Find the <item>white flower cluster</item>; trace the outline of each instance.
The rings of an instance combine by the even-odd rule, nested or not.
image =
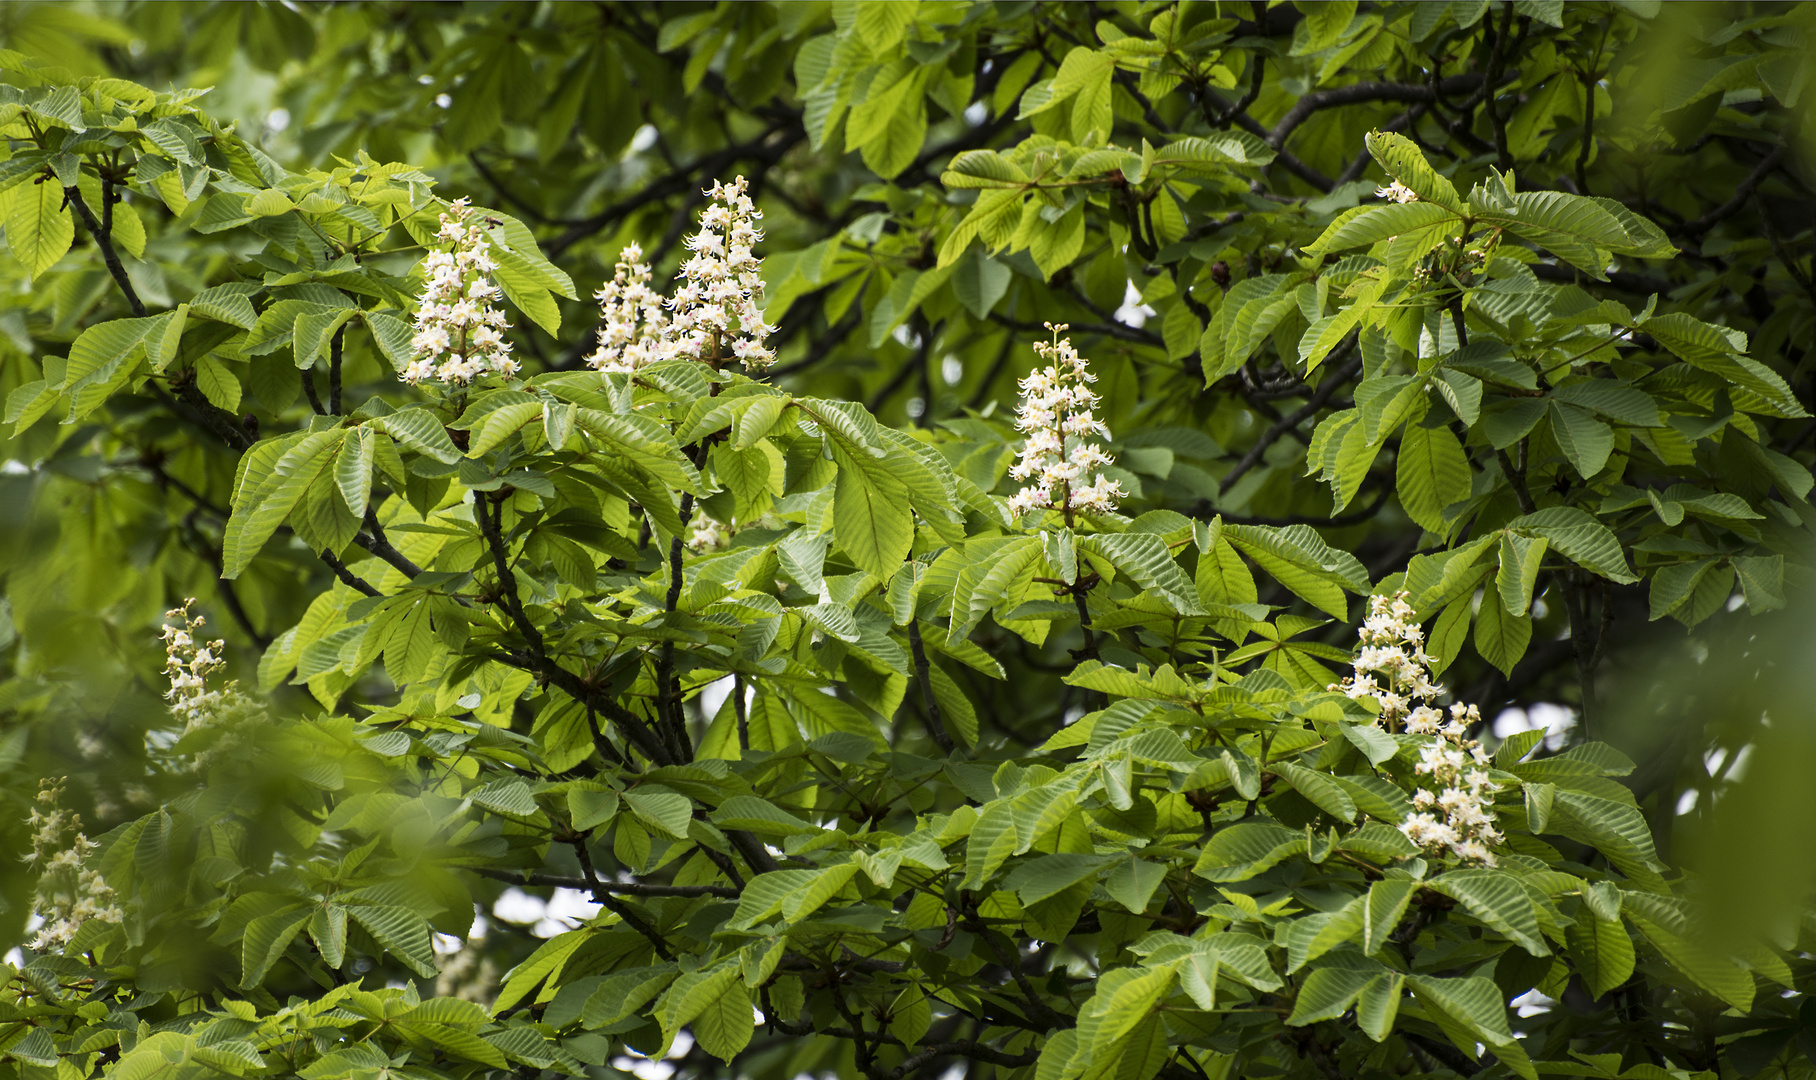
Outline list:
[[[501,332],[508,327],[503,310],[495,305],[502,292],[489,276],[498,266],[489,253],[491,244],[480,222],[474,220],[467,199],[451,202],[448,212],[441,214],[438,238],[449,250],[431,252],[422,263],[426,277],[415,321],[412,349],[417,358],[403,371],[403,380],[414,385],[432,379],[461,386],[485,374],[514,375],[520,368]]]
[[[1092,413],[1100,398],[1087,386],[1097,380],[1068,339],[1059,336],[1068,324],[1047,324],[1055,340],[1033,346],[1050,365],[1033,371],[1019,383],[1023,394],[1015,425],[1028,436],[1010,475],[1017,480],[1031,481],[1009,500],[1009,508],[1016,516],[1037,509],[1081,510],[1109,514],[1124,494],[1117,481],[1093,473],[1114,460],[1093,438],[1108,439],[1110,430]]]
[[[730,545],[734,531],[704,513],[696,513],[689,524],[689,531],[686,543],[687,547],[697,553],[703,553],[720,550]]]
[[[1409,203],[1419,201],[1416,193],[1396,180],[1386,187],[1376,188],[1375,195],[1397,203]]]
[[[61,808],[62,780],[43,780],[29,819],[33,832],[33,851],[25,860],[37,868],[39,875],[31,911],[43,921],[31,948],[43,952],[59,951],[71,942],[86,921],[96,920],[118,924],[124,920],[115,893],[98,872],[84,864],[97,845],[82,833],[80,816]],[[63,836],[73,830],[75,836],[66,843]]]
[[[1359,631],[1360,647],[1352,663],[1354,675],[1333,688],[1353,698],[1373,698],[1380,704],[1382,721],[1393,731],[1404,722],[1404,730],[1415,732],[1436,731],[1437,726],[1425,726],[1442,717],[1429,703],[1445,692],[1442,686],[1431,683],[1428,670],[1433,658],[1424,652],[1424,635],[1404,592],[1391,597],[1371,596],[1369,614]]]
[[[662,345],[668,322],[664,298],[649,286],[651,266],[644,262],[641,246],[633,241],[622,249],[613,279],[602,286],[594,295],[601,305],[602,316],[598,349],[586,360],[594,369],[610,372],[631,372],[665,357]]]
[[[1356,698],[1373,698],[1381,705],[1381,719],[1391,730],[1397,725],[1408,734],[1432,735],[1432,741],[1421,748],[1415,771],[1421,778],[1412,800],[1415,808],[1399,829],[1420,848],[1434,855],[1448,854],[1463,862],[1489,866],[1496,864],[1491,848],[1503,840],[1488,804],[1497,788],[1487,772],[1488,756],[1478,743],[1465,737],[1470,727],[1481,720],[1475,705],[1451,704],[1447,714],[1432,703],[1446,691],[1430,681],[1429,666],[1433,659],[1423,650],[1424,636],[1404,591],[1395,596],[1371,596],[1369,614],[1359,632],[1361,645],[1353,662],[1354,675],[1333,688]]]
[[[1487,755],[1476,741],[1462,737],[1470,723],[1480,719],[1475,706],[1451,705],[1451,720],[1436,733],[1431,743],[1421,748],[1415,771],[1424,779],[1412,797],[1415,809],[1399,827],[1411,841],[1432,854],[1448,854],[1464,862],[1493,867],[1497,861],[1491,849],[1505,839],[1495,826],[1495,815],[1488,804],[1499,787],[1489,779]]]
[[[623,249],[614,277],[595,294],[601,304],[602,320],[598,348],[588,359],[589,366],[605,372],[629,372],[662,359],[687,359],[707,362],[716,368],[735,358],[752,371],[769,366],[775,355],[763,342],[775,331],[763,319],[764,287],[754,246],[764,237],[757,224],[762,215],[747,194],[747,181],[740,176],[730,183],[716,182],[706,193],[711,201],[700,217],[700,231],[685,242],[691,256],[680,266],[681,284],[666,301],[648,286],[651,268],[642,261],[642,249],[634,243]]]
[[[266,720],[264,707],[239,691],[237,680],[216,691],[209,688],[208,677],[224,666],[224,641],[202,642],[197,636],[206,619],[190,612],[195,600],[189,599],[179,608],[168,611],[162,635],[167,655],[165,669],[171,686],[165,695],[173,715],[184,723],[183,739],[206,732],[206,745],[192,751],[193,767],[199,771],[249,745],[247,729]]]

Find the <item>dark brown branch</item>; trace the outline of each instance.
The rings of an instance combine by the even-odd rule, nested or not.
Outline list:
[[[361,578],[351,572],[345,564],[329,550],[318,551],[319,558],[326,564],[343,583],[369,597],[377,597],[382,595],[377,589]]]
[[[125,297],[135,317],[144,318],[148,312],[137,294],[111,240],[110,228],[98,221],[82,196],[78,186],[69,186],[64,189],[67,202],[78,214],[101,252],[106,267]],[[104,208],[111,223],[111,207]]]
[[[953,741],[945,726],[933,691],[930,669],[918,624],[918,618],[911,617],[908,624],[908,634],[913,659],[928,719],[928,732],[945,754],[950,755],[954,749]]]
[[[342,388],[341,384],[342,368],[343,340],[345,329],[344,325],[335,332],[331,341],[329,367],[329,389],[328,414],[337,416],[342,415]]]
[[[413,579],[422,573],[422,569],[390,543],[373,507],[369,502],[363,523],[371,535],[357,534],[353,540],[369,552]]]
[[[1220,481],[1220,488],[1226,491],[1239,479],[1258,464],[1268,448],[1281,437],[1323,407],[1339,386],[1343,385],[1361,369],[1361,361],[1358,357],[1331,372],[1314,390],[1304,406],[1294,412],[1283,417],[1266,429],[1238,462]],[[1346,355],[1355,348],[1355,339],[1353,335],[1338,350],[1336,355]]]
[[[617,900],[595,872],[584,836],[576,836],[568,841],[582,870],[582,879],[588,892],[597,904],[617,915],[624,922],[634,928],[648,940],[659,957],[666,961],[674,958],[660,932],[630,906]]]
[[[1306,94],[1277,122],[1272,130],[1261,134],[1278,152],[1295,128],[1320,110],[1352,104],[1380,101],[1395,101],[1435,103],[1440,97],[1474,90],[1483,83],[1483,76],[1477,72],[1446,77],[1434,84],[1367,82]]]
[[[1695,237],[1705,233],[1715,225],[1738,212],[1750,198],[1752,194],[1784,157],[1787,148],[1780,144],[1763,158],[1737,188],[1730,199],[1700,217],[1681,226],[1677,231],[1685,235]]]

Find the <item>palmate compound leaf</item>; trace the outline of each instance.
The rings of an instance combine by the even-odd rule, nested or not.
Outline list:
[[[1058,894],[1083,881],[1094,878],[1114,857],[1084,854],[1056,853],[1037,857],[1018,867],[1004,878],[1003,886],[1018,893],[1024,907]]]
[[[1547,539],[1551,547],[1586,569],[1617,583],[1629,584],[1639,580],[1629,568],[1619,541],[1613,532],[1588,513],[1580,509],[1560,506],[1543,509],[1516,519],[1508,524],[1508,528],[1529,532]]]
[[[1093,535],[1085,538],[1082,545],[1086,550],[1100,555],[1143,589],[1156,592],[1182,614],[1200,613],[1195,586],[1174,560],[1167,544],[1161,537],[1152,533],[1131,533]]]
[[[1532,633],[1532,621],[1528,615],[1514,615],[1509,609],[1511,605],[1503,602],[1500,596],[1498,583],[1491,578],[1484,586],[1481,606],[1476,613],[1474,643],[1479,655],[1507,675],[1528,649]]]
[[[1469,498],[1469,458],[1448,427],[1427,428],[1410,422],[1400,440],[1400,456],[1395,464],[1396,489],[1406,515],[1428,530],[1441,534],[1446,528],[1444,508]]]
[[[1246,880],[1270,868],[1286,858],[1305,850],[1306,837],[1303,832],[1270,822],[1249,822],[1226,826],[1216,832],[1204,846],[1192,872],[1213,882]]]
[[[1567,952],[1594,997],[1599,998],[1626,982],[1634,970],[1636,956],[1629,932],[1619,920],[1606,921],[1585,911],[1565,930]]]
[[[1422,229],[1434,229],[1461,222],[1458,214],[1435,203],[1415,202],[1357,208],[1334,221],[1316,241],[1305,249],[1309,254],[1320,254],[1369,245],[1395,236],[1411,234]]]
[[[242,460],[243,480],[237,493],[223,540],[223,578],[235,579],[257,554],[260,548],[287,519],[310,487],[333,461],[335,453],[348,433],[341,428],[327,431],[311,432],[263,443]]]
[[[1534,956],[1549,955],[1550,951],[1539,930],[1536,904],[1524,886],[1510,872],[1492,869],[1458,869],[1438,876],[1429,883],[1429,887],[1454,899],[1472,916],[1512,940]]]
[[[835,444],[834,455],[840,466],[836,475],[833,508],[833,534],[836,542],[858,567],[885,578],[903,563],[914,542],[914,523],[906,492],[898,481],[886,473],[872,473]]]
[[[1299,1026],[1338,1018],[1348,1011],[1362,992],[1377,980],[1395,975],[1381,964],[1356,957],[1345,963],[1339,962],[1336,956],[1307,974],[1294,1001],[1294,1009],[1286,1021],[1288,1025]]]

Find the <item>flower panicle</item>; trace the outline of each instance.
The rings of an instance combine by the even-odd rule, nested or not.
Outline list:
[[[92,920],[119,924],[125,919],[114,891],[97,870],[85,864],[98,845],[83,834],[81,816],[62,807],[63,778],[43,780],[28,820],[32,830],[32,853],[24,859],[39,872],[31,910],[41,921],[31,947],[40,952],[59,952],[71,942],[84,924]]]
[[[1111,513],[1124,493],[1117,481],[1102,474],[1101,469],[1114,461],[1097,440],[1108,440],[1111,432],[1093,411],[1101,399],[1089,386],[1097,380],[1068,338],[1060,336],[1069,326],[1047,323],[1053,340],[1034,344],[1035,351],[1049,363],[1019,381],[1022,397],[1016,416],[1016,428],[1027,436],[1016,463],[1009,470],[1011,477],[1027,483],[1009,502],[1011,512],[1018,515],[1037,510],[1081,510],[1091,513]]]
[[[200,633],[207,620],[192,611],[195,600],[189,599],[180,607],[168,611],[161,636],[166,648],[165,672],[170,686],[164,695],[175,718],[183,722],[185,737],[201,732],[211,733],[206,746],[193,752],[192,767],[199,771],[249,745],[248,729],[267,720],[264,706],[241,692],[236,680],[216,689],[209,687],[209,677],[225,666],[225,641],[204,641]]]
[[[716,367],[735,359],[752,371],[767,368],[776,357],[764,343],[775,330],[763,318],[764,285],[755,245],[764,238],[758,224],[763,216],[748,195],[748,182],[741,176],[728,183],[716,181],[705,193],[710,203],[700,215],[700,230],[684,242],[690,254],[680,268],[680,282],[672,296],[664,298],[649,286],[651,271],[637,243],[624,247],[613,278],[595,294],[602,307],[597,349],[587,359],[589,366],[606,373],[629,373],[658,361],[676,359],[702,361]]]
[[[1453,702],[1446,713],[1435,704],[1446,688],[1431,681],[1429,669],[1435,658],[1424,652],[1425,636],[1405,591],[1389,596],[1371,596],[1368,615],[1358,633],[1360,644],[1352,664],[1353,675],[1330,687],[1357,699],[1374,699],[1380,707],[1380,720],[1388,729],[1432,737],[1421,749],[1414,773],[1420,778],[1412,799],[1414,808],[1399,827],[1405,835],[1429,855],[1447,855],[1467,864],[1491,866],[1497,861],[1492,849],[1503,841],[1490,803],[1499,786],[1490,779],[1487,753],[1466,733],[1482,719],[1476,706]]]
[[[413,385],[432,380],[462,386],[485,375],[514,375],[520,369],[502,332],[509,328],[504,311],[496,304],[503,293],[490,276],[499,267],[491,252],[491,242],[466,199],[458,199],[441,216],[437,239],[446,249],[431,252],[423,262],[425,279],[415,319],[412,341],[413,360],[401,374],[404,381]]]

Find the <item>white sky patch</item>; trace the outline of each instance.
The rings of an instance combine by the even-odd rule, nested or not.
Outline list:
[[[681,1060],[692,1048],[694,1041],[690,1032],[684,1030],[677,1033],[667,1058],[659,1061],[638,1054],[628,1053],[612,1060],[612,1066],[622,1072],[627,1072],[643,1080],[669,1080],[676,1073],[676,1066],[670,1062]]]
[[[1562,747],[1570,732],[1578,724],[1575,710],[1555,703],[1537,702],[1523,708],[1513,707],[1502,710],[1492,722],[1492,733],[1501,740],[1524,731],[1542,728],[1546,733],[1543,742],[1547,749],[1556,750]]]
[[[274,133],[280,133],[287,129],[291,121],[291,115],[288,109],[279,107],[270,110],[265,120],[265,128]]]
[[[980,100],[969,105],[964,111],[964,117],[968,124],[974,127],[981,125],[987,117],[987,106]]]
[[[628,150],[630,154],[640,154],[652,148],[658,139],[658,132],[654,125],[646,124],[638,128],[629,143]]]
[[[941,360],[941,374],[943,379],[948,386],[955,386],[962,380],[964,373],[964,365],[961,359],[955,355],[948,354]]]

